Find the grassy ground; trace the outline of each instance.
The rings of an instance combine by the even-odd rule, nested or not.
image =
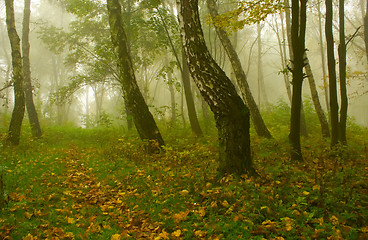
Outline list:
[[[5,202],[0,214],[0,239],[203,239],[368,239],[368,193],[367,130],[354,126],[349,127],[349,146],[336,152],[331,152],[326,141],[320,138],[317,133],[303,140],[304,163],[290,163],[285,129],[279,124],[270,125],[271,131],[283,133],[276,136],[276,141],[252,137],[252,148],[255,165],[261,177],[256,180],[245,176],[238,178],[226,176],[221,179],[216,178],[217,143],[215,134],[201,139],[188,138],[188,132],[165,134],[167,145],[165,153],[148,156],[144,151],[141,142],[134,134],[128,135],[113,129],[86,130],[75,128],[58,128],[46,129],[44,138],[35,142],[26,136],[19,147],[13,148],[5,147],[0,154]]]

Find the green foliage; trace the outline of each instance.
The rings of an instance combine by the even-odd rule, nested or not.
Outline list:
[[[242,29],[245,25],[249,25],[253,24],[258,23],[265,20],[268,15],[273,14],[279,11],[283,8],[283,1],[277,0],[251,0],[249,1],[239,1],[238,5],[235,10],[229,11],[225,13],[221,14],[217,16],[213,19],[209,19],[209,22],[211,22],[222,29],[226,30],[229,33]]]

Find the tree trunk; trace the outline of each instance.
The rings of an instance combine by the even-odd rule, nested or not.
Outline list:
[[[306,0],[292,0],[292,20],[291,35],[293,55],[293,69],[292,71],[293,75],[292,94],[291,113],[290,132],[289,136],[291,147],[291,159],[294,161],[303,161],[303,157],[301,152],[300,137],[300,118],[301,114],[302,92],[302,85],[304,76],[303,71],[304,64],[305,44],[306,15]]]
[[[108,8],[111,37],[115,53],[118,57],[118,68],[120,72],[120,80],[122,85],[125,101],[128,108],[131,111],[136,128],[142,140],[156,141],[159,147],[163,147],[164,142],[153,117],[149,110],[147,105],[139,89],[136,81],[132,63],[128,49],[127,38],[125,34],[122,22],[121,7],[118,0],[107,0],[107,8]],[[154,150],[154,143],[150,142],[151,146],[150,151]]]
[[[346,136],[346,124],[347,120],[348,100],[347,94],[346,75],[346,54],[345,31],[345,25],[344,0],[339,0],[339,27],[340,29],[339,34],[340,42],[338,47],[339,63],[340,90],[341,102],[340,111],[339,134],[339,139],[342,144],[346,145],[347,141]]]
[[[323,80],[325,96],[325,102],[328,114],[330,113],[329,96],[329,92],[328,87],[326,70],[325,55],[324,44],[323,40],[322,25],[322,17],[320,5],[320,1],[317,1],[318,14],[319,22],[319,39],[321,56],[322,64],[322,71],[323,77],[322,75]]]
[[[264,102],[264,106],[270,105],[269,104],[268,97],[267,97],[265,85],[264,81],[263,70],[262,50],[262,42],[261,31],[262,29],[260,23],[257,23],[258,46],[258,52],[257,65],[258,75],[257,73],[258,81],[258,106],[261,110],[261,95],[263,98]]]
[[[22,41],[23,63],[24,82],[25,102],[28,116],[33,138],[34,137],[37,138],[41,137],[42,133],[39,121],[37,112],[34,104],[33,97],[31,78],[30,61],[30,52],[29,35],[30,13],[30,0],[24,0],[24,7],[23,30]]]
[[[198,9],[198,0],[182,0],[177,2],[179,5],[179,19],[184,45],[185,52],[188,57],[188,65],[191,74],[202,95],[214,114],[219,135],[219,165],[218,170],[219,174],[231,173],[240,174],[247,172],[252,175],[257,175],[252,164],[250,146],[249,125],[249,111],[239,95],[238,95],[234,86],[221,68],[217,64],[210,54],[205,43],[200,21]]]
[[[226,32],[217,26],[215,26],[216,31],[219,38],[229,58],[234,72],[237,80],[237,83],[241,91],[242,96],[244,100],[245,100],[250,111],[251,117],[256,131],[258,135],[264,137],[269,138],[273,138],[266,126],[261,115],[258,107],[253,97],[249,87],[245,73],[243,69],[239,58],[228,37]],[[207,0],[207,6],[209,10],[211,17],[214,18],[218,15],[217,8],[216,4],[214,0]]]
[[[187,60],[185,53],[183,48],[182,59],[182,79],[185,96],[187,106],[188,114],[189,119],[193,133],[198,137],[204,136],[198,120],[193,96],[191,89],[190,76]]]
[[[24,78],[23,77],[23,71],[21,51],[20,43],[20,39],[16,31],[15,22],[13,0],[5,0],[6,10],[6,21],[9,39],[10,41],[12,53],[13,79],[14,93],[14,107],[12,115],[8,133],[7,140],[10,144],[19,145],[22,122],[24,117],[25,107],[25,101],[23,85]]]
[[[368,64],[368,0],[367,0],[366,5],[366,10],[364,20],[364,37],[365,47],[367,62]]]
[[[321,106],[315,81],[313,73],[306,53],[304,55],[304,60],[305,68],[309,83],[312,98],[315,109],[320,122],[322,135],[326,138],[330,137],[330,133],[327,119],[325,115]]]
[[[331,129],[331,147],[334,147],[338,142],[339,137],[338,134],[338,127],[339,123],[338,116],[338,105],[337,94],[336,71],[336,66],[334,54],[333,24],[332,22],[333,18],[333,11],[332,0],[325,0],[326,8],[326,15],[325,30],[327,46],[327,57],[328,63],[329,81],[330,103],[330,107]]]
[[[290,61],[290,69],[293,69],[294,55],[292,46],[293,48],[292,38],[291,34],[292,35],[291,31],[292,31],[291,21],[289,0],[284,0],[285,8],[286,27],[287,37],[289,45],[288,45]],[[300,131],[302,136],[307,137],[308,135],[304,111],[303,102],[301,102],[301,104]]]

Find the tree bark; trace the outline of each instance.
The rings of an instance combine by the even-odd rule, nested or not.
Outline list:
[[[330,107],[331,129],[331,147],[334,147],[338,142],[339,137],[338,134],[338,128],[339,123],[338,116],[338,104],[337,95],[336,66],[334,52],[333,26],[332,19],[333,21],[333,11],[332,0],[325,0],[326,8],[326,15],[325,30],[327,46],[327,57],[328,63],[329,81],[330,103]]]
[[[293,75],[292,94],[291,113],[290,127],[290,131],[289,138],[291,146],[291,159],[294,161],[303,161],[303,158],[301,150],[300,137],[300,120],[301,114],[302,92],[302,85],[304,76],[303,69],[304,65],[305,43],[306,15],[306,0],[292,0],[292,20],[291,35],[293,55],[293,67],[292,71]]]
[[[31,78],[30,59],[30,51],[29,36],[30,14],[30,6],[31,0],[24,0],[24,10],[23,27],[22,42],[23,64],[24,82],[25,102],[32,134],[32,136],[36,138],[41,138],[42,134],[37,112],[34,104],[33,97]]]
[[[315,82],[314,76],[312,71],[311,68],[307,54],[305,52],[304,59],[305,68],[309,84],[312,98],[315,109],[321,126],[321,131],[324,138],[330,137],[330,133],[327,119],[323,111],[319,98],[317,88]]]
[[[176,0],[179,7],[179,19],[184,45],[185,52],[188,57],[188,65],[191,74],[202,95],[214,114],[219,136],[219,165],[218,170],[219,174],[231,173],[240,174],[247,172],[252,175],[256,175],[252,162],[250,147],[249,125],[249,111],[239,95],[238,95],[234,86],[224,72],[210,55],[205,43],[200,21],[198,9],[198,0]]]
[[[246,102],[250,112],[253,124],[258,135],[264,137],[269,138],[273,138],[266,126],[261,115],[258,107],[254,99],[247,81],[246,75],[243,69],[239,58],[228,37],[226,32],[217,26],[215,25],[216,32],[229,58],[234,72],[236,77],[237,83],[240,89],[243,98]],[[214,0],[207,0],[207,6],[209,10],[211,17],[214,18],[218,15],[217,8],[216,4]]]
[[[109,15],[110,32],[115,54],[118,56],[118,68],[120,72],[120,79],[122,86],[125,100],[127,107],[131,112],[133,117],[133,120],[141,139],[150,141],[150,148],[149,151],[154,151],[154,145],[151,141],[157,142],[158,146],[161,147],[165,144],[154,119],[148,108],[148,107],[139,89],[136,81],[133,67],[129,51],[128,49],[127,38],[125,34],[122,22],[121,7],[118,0],[107,0],[107,7]]]
[[[339,27],[340,29],[339,34],[340,42],[338,47],[339,63],[340,92],[341,102],[340,110],[339,133],[339,139],[341,143],[345,145],[347,144],[346,133],[347,112],[348,108],[347,86],[346,81],[346,54],[345,31],[345,25],[344,0],[339,0]]]
[[[25,101],[23,85],[24,78],[23,76],[22,55],[21,57],[20,39],[16,31],[15,22],[13,0],[5,0],[6,10],[6,21],[9,39],[10,41],[12,53],[13,79],[14,93],[14,106],[10,124],[8,133],[7,140],[10,144],[19,145],[22,122],[24,117],[25,107]]]
[[[286,28],[288,44],[289,53],[290,61],[290,69],[293,69],[294,55],[293,51],[292,32],[291,20],[290,7],[289,0],[284,0],[285,8]],[[308,135],[304,111],[303,102],[301,102],[301,113],[300,122],[301,120],[300,127],[300,131],[302,136],[307,137]]]
[[[322,25],[322,17],[320,5],[320,1],[317,1],[318,14],[319,22],[319,39],[321,56],[322,66],[322,71],[323,77],[322,75],[323,80],[325,96],[325,102],[328,114],[330,113],[329,96],[329,92],[328,87],[326,70],[325,55],[324,44],[323,40]]]
[[[204,136],[203,135],[203,133],[199,123],[196,111],[193,95],[191,90],[190,75],[187,60],[185,53],[183,48],[182,57],[182,79],[184,91],[187,107],[189,120],[191,125],[192,132],[198,137]]]

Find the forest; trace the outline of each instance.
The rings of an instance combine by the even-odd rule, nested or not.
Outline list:
[[[3,0],[0,6],[0,239],[34,240],[39,239],[164,239],[368,239],[368,0]]]

